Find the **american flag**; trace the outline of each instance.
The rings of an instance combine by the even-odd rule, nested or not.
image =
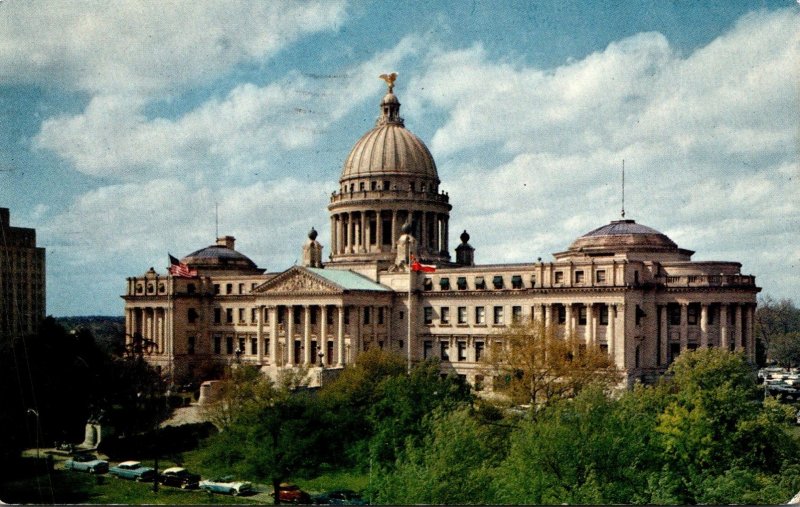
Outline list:
[[[170,254],[168,254],[170,262],[169,273],[175,276],[191,278],[192,277],[196,277],[198,274],[195,269],[191,269],[188,265],[181,262],[176,258]]]

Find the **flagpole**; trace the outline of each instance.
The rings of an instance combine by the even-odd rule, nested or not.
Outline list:
[[[408,316],[407,349],[407,369],[409,374],[411,373],[412,365],[412,349],[411,345],[412,337],[412,318],[413,314],[412,307],[412,295],[414,276],[414,270],[412,269],[410,259],[408,264],[409,276],[408,299]]]

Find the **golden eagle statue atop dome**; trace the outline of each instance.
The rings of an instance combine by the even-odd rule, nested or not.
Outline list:
[[[388,89],[388,94],[393,92],[394,83],[398,75],[396,72],[393,72],[389,74],[382,74],[378,77],[382,79],[387,83]]]

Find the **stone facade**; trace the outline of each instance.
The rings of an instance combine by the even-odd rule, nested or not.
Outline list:
[[[554,261],[477,266],[469,235],[464,231],[452,262],[448,247],[450,207],[448,194],[442,191],[435,163],[425,144],[405,128],[392,82],[381,103],[376,126],[358,141],[345,162],[338,189],[330,197],[331,236],[329,260],[323,264],[322,247],[313,228],[302,248],[303,264],[279,273],[266,273],[234,248],[234,239],[229,236],[180,260],[199,273],[193,279],[158,274],[152,268],[142,277],[129,278],[125,295],[128,342],[140,337],[150,343],[148,359],[171,376],[205,381],[206,366],[237,361],[259,364],[266,373],[300,365],[338,369],[357,360],[358,353],[374,346],[398,352],[413,362],[432,356],[440,358],[443,370],[465,376],[471,383],[482,384],[480,360],[514,319],[531,318],[584,338],[587,345],[604,349],[630,379],[653,380],[684,350],[709,346],[742,350],[752,362],[755,358],[754,313],[758,288],[752,275],[743,275],[738,262],[692,262],[693,252],[680,248],[662,233],[630,220],[616,220],[575,239],[566,251],[553,254]],[[409,272],[409,255],[438,268],[433,273]]]
[[[18,337],[36,333],[46,314],[45,249],[36,246],[36,229],[15,227],[10,226],[10,213],[8,208],[0,208],[0,336],[4,339]]]

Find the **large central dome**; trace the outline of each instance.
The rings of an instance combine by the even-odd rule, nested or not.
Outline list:
[[[430,152],[422,140],[405,128],[404,121],[399,115],[400,102],[390,89],[380,103],[381,115],[376,122],[376,126],[358,140],[345,161],[340,182],[344,183],[348,180],[374,177],[395,176],[420,177],[433,180],[438,184],[439,180],[435,162]]]

